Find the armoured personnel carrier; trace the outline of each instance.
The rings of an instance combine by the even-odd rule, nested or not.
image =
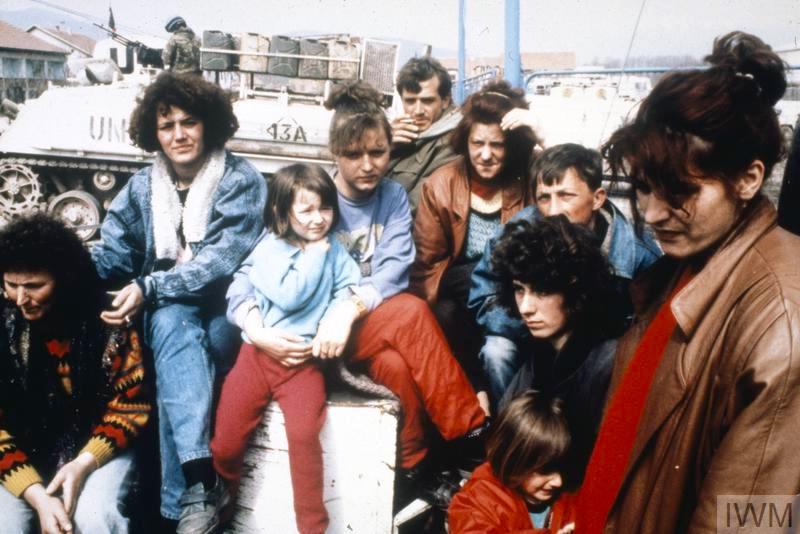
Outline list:
[[[157,72],[140,68],[110,83],[50,88],[38,98],[21,105],[17,116],[0,137],[0,224],[29,211],[45,210],[61,217],[86,241],[93,238],[111,201],[133,172],[150,163],[154,157],[132,145],[127,134],[128,122],[137,97]],[[330,169],[332,162],[326,146],[331,113],[322,105],[333,84],[346,79],[363,78],[391,98],[399,48],[397,43],[340,36],[321,36],[313,38],[267,37],[256,34],[231,35],[205,31],[200,61],[205,75],[231,91],[240,128],[227,147],[250,160],[266,177],[291,161],[317,162]],[[120,51],[129,58],[132,41],[124,40],[128,46]],[[90,82],[98,79],[89,72]]]

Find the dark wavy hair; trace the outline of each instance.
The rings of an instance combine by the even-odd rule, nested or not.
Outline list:
[[[162,151],[161,146],[157,138],[157,114],[166,112],[174,105],[202,121],[204,134],[203,139],[206,151],[221,149],[237,130],[239,125],[228,96],[220,87],[205,80],[195,74],[177,74],[166,71],[160,74],[153,83],[146,88],[143,95],[137,99],[137,105],[130,118],[129,135],[134,144],[149,152]]]
[[[595,191],[602,186],[602,158],[598,151],[573,143],[564,143],[547,148],[538,155],[532,167],[531,174],[531,189],[535,194],[537,181],[540,181],[547,186],[551,186],[555,183],[559,183],[570,168],[574,169],[580,179],[586,183],[591,191]]]
[[[462,155],[469,168],[469,138],[472,127],[476,124],[500,124],[504,115],[515,108],[529,109],[522,90],[512,88],[505,80],[488,84],[481,91],[470,96],[462,108],[462,119],[453,131],[450,140],[451,146],[456,153]],[[533,158],[533,149],[538,141],[533,131],[526,126],[504,131],[505,149],[505,160],[502,171],[502,176],[508,179],[520,177],[528,184],[531,163]]]
[[[339,218],[339,211],[337,190],[334,181],[322,167],[316,164],[298,163],[279,169],[271,180],[269,194],[264,213],[264,217],[267,228],[277,236],[282,238],[293,237],[290,222],[290,215],[296,193],[299,189],[304,189],[319,195],[322,207],[331,207],[334,215],[331,226],[331,230],[335,227]]]
[[[528,285],[537,292],[562,295],[569,328],[580,328],[585,331],[593,330],[604,337],[612,337],[618,334],[621,326],[606,307],[616,300],[611,269],[595,234],[583,226],[570,223],[563,214],[531,223],[526,220],[510,222],[504,227],[501,237],[493,249],[491,264],[500,281],[500,289],[496,304],[504,307],[515,317],[519,317],[513,282],[517,281]]]
[[[402,97],[404,90],[414,93],[419,93],[421,90],[420,82],[431,80],[434,76],[438,78],[439,83],[437,92],[442,99],[451,97],[452,82],[449,74],[439,61],[431,57],[416,57],[408,60],[405,65],[401,68],[397,75],[396,88],[398,94]]]
[[[383,99],[382,95],[367,82],[359,80],[340,84],[334,87],[325,103],[326,108],[334,111],[329,130],[329,148],[334,155],[340,155],[354,144],[359,142],[366,131],[374,129],[383,130],[390,144],[392,137],[391,126],[381,106]]]
[[[0,230],[0,273],[23,272],[46,272],[53,276],[55,283],[53,311],[59,313],[65,320],[93,318],[98,316],[104,305],[103,285],[96,271],[90,254],[76,233],[61,221],[43,213],[37,213],[18,218],[13,220]]]
[[[568,425],[561,400],[550,398],[536,391],[530,390],[516,397],[501,411],[491,430],[487,443],[487,457],[495,475],[505,486],[516,490],[524,483],[525,479],[535,473],[546,474],[562,471],[568,454],[571,439]]]
[[[712,53],[704,59],[711,65],[707,70],[674,72],[661,79],[641,105],[633,122],[617,130],[602,147],[602,154],[608,160],[614,180],[629,179],[633,185],[630,198],[637,223],[641,228],[641,218],[636,207],[636,190],[647,192],[653,191],[677,209],[699,188],[693,178],[704,176],[719,179],[730,193],[738,178],[754,160],[761,160],[765,167],[765,183],[775,165],[785,154],[778,120],[773,107],[786,90],[785,64],[760,38],[737,30],[715,39]]]

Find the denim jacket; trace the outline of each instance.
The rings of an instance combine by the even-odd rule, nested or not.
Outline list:
[[[483,256],[473,271],[468,302],[469,309],[476,315],[476,319],[486,335],[502,336],[515,341],[524,338],[528,331],[520,319],[510,316],[506,310],[494,304],[498,289],[498,279],[491,266],[491,257],[494,245],[502,232],[502,228],[497,235],[487,242]],[[609,201],[601,208],[612,214],[608,230],[609,234],[609,243],[607,256],[616,278],[624,282],[623,286],[627,290],[627,283],[639,273],[645,270],[661,256],[661,250],[648,233],[637,236],[632,225],[613,203]],[[530,205],[516,214],[508,221],[527,220],[534,222],[543,217],[535,205]]]
[[[101,242],[92,249],[92,256],[99,275],[112,284],[120,285],[134,278],[144,290],[146,302],[150,305],[160,305],[166,302],[196,300],[208,295],[212,288],[225,287],[230,277],[255,245],[263,229],[263,209],[267,194],[266,182],[260,173],[246,160],[226,152],[224,173],[214,194],[205,237],[201,242],[191,244],[193,259],[167,270],[157,270],[154,241],[150,177],[152,167],[147,167],[134,174],[113,201],[101,228]]]

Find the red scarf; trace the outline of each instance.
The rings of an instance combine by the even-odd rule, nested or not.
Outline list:
[[[492,200],[498,191],[503,188],[498,180],[482,180],[479,178],[471,178],[469,181],[470,192],[475,194],[479,197],[486,201]]]
[[[651,386],[665,349],[677,323],[670,307],[673,297],[693,278],[688,268],[681,276],[671,293],[647,328],[611,400],[596,441],[578,499],[577,531],[583,534],[602,534],[608,516],[619,492]]]

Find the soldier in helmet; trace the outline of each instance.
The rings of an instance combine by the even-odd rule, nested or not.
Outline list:
[[[180,15],[170,19],[165,26],[166,31],[172,34],[162,53],[162,57],[165,69],[178,73],[191,73],[200,74],[200,41],[192,29],[188,27],[185,20]]]

